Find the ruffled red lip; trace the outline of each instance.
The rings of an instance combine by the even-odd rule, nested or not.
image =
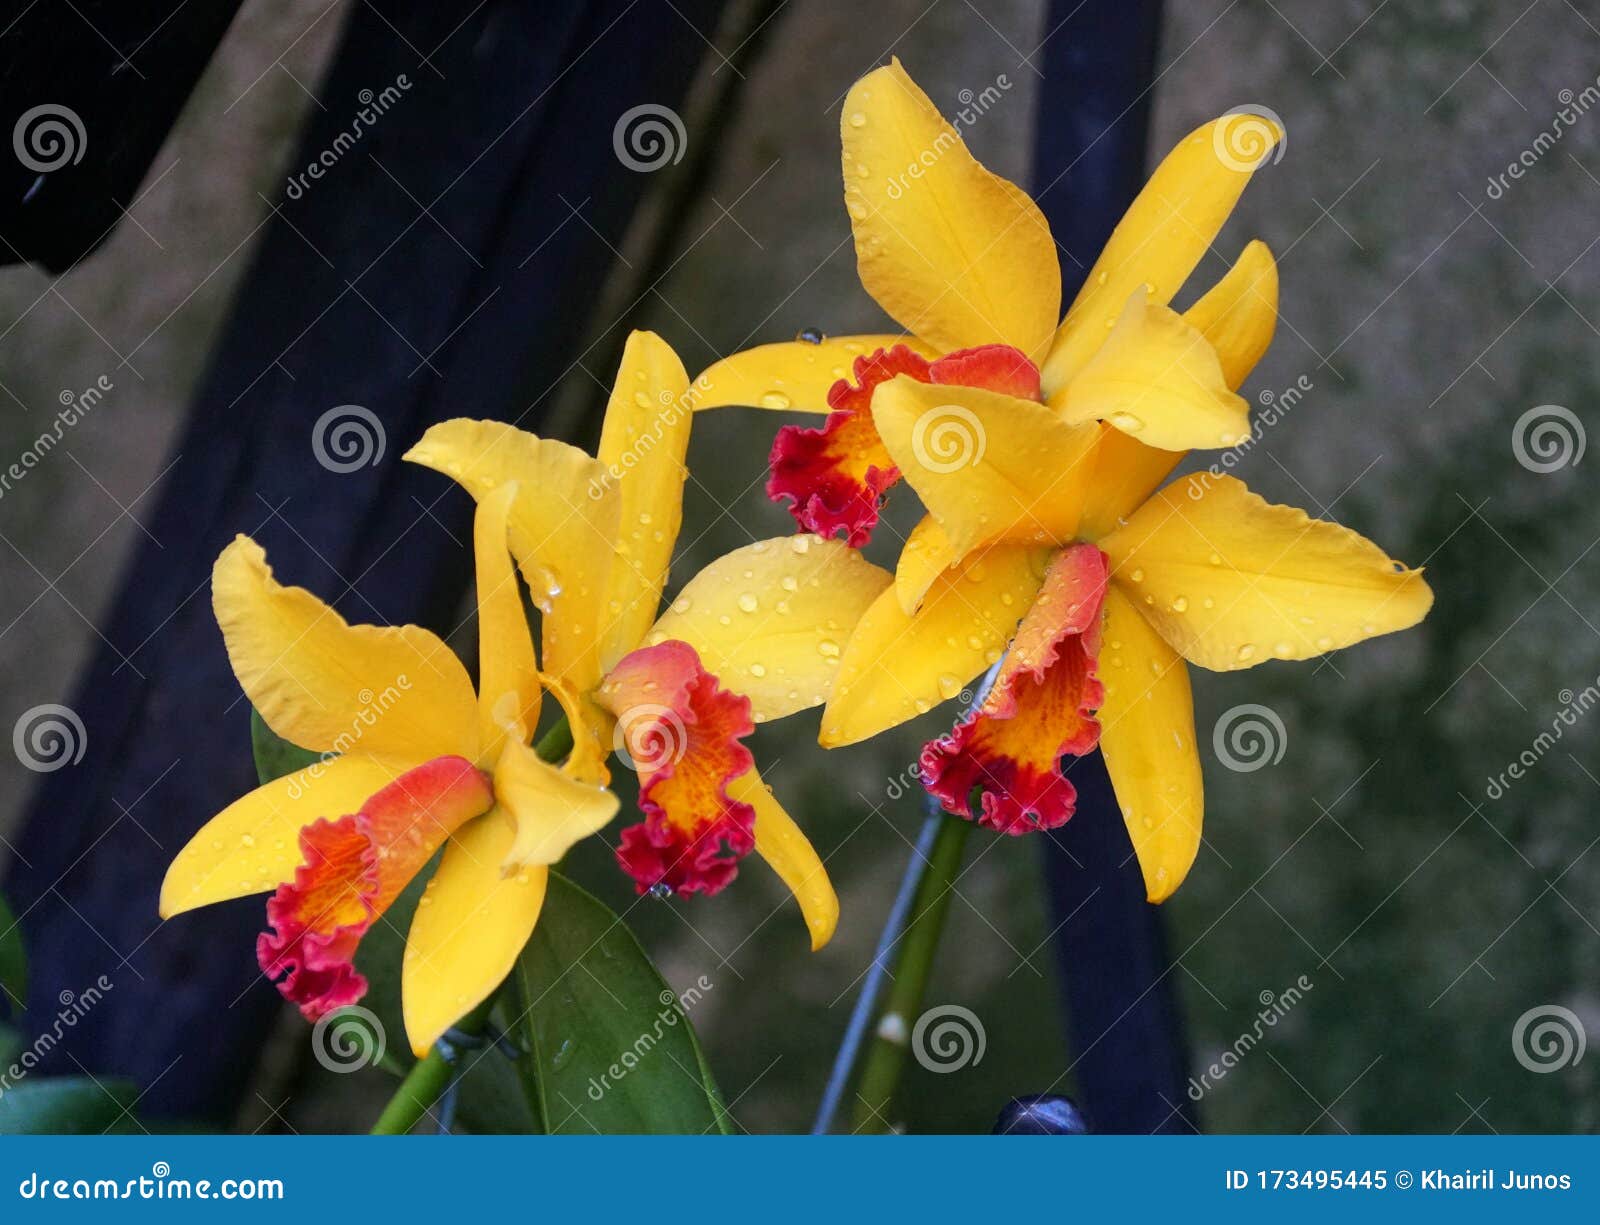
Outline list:
[[[360,1000],[368,983],[352,963],[361,938],[456,828],[490,808],[494,796],[488,779],[464,758],[446,755],[407,772],[373,795],[356,814],[320,819],[300,831],[303,862],[293,882],[282,884],[266,905],[270,930],[259,936],[256,950],[261,969],[310,1021]]]
[[[1062,756],[1087,754],[1097,744],[1100,728],[1093,715],[1103,702],[1104,690],[1096,675],[1107,574],[1105,555],[1092,545],[1078,544],[1061,551],[1053,560],[1038,598],[1023,620],[989,695],[977,710],[962,719],[948,735],[926,745],[919,760],[922,782],[947,811],[972,819],[971,795],[982,792],[977,822],[999,832],[1016,835],[1063,825],[1075,812],[1076,790],[1060,769]]]
[[[1040,398],[1039,371],[1023,353],[1009,346],[994,344],[958,351],[930,363],[903,344],[876,351],[853,362],[854,383],[842,378],[831,387],[827,401],[833,410],[821,428],[786,426],[778,432],[770,457],[771,474],[766,489],[773,501],[786,500],[800,529],[829,538],[840,534],[852,548],[865,545],[878,521],[882,498],[901,475],[877,433],[869,409],[874,388],[900,374],[925,383],[972,386],[1036,400]]]
[[[754,761],[741,739],[754,731],[749,698],[720,688],[717,678],[705,670],[695,650],[685,642],[670,640],[629,653],[611,672],[600,689],[599,700],[618,718],[618,736],[641,780],[639,803],[646,820],[623,830],[616,857],[641,894],[663,885],[675,892],[715,894],[736,878],[739,861],[754,849],[754,808],[728,796],[727,783],[751,769]]]

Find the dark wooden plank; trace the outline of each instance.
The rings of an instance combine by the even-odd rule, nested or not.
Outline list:
[[[1053,943],[1067,998],[1076,1083],[1096,1132],[1190,1131],[1193,1107],[1186,1095],[1187,1055],[1160,910],[1146,903],[1141,875],[1099,752],[1072,764],[1069,775],[1080,791],[1074,820],[1046,837],[1045,867],[1056,933]],[[1057,0],[1049,6],[1047,29],[1053,31],[1040,60],[1043,73],[1033,175],[1038,199],[1063,250],[1064,293],[1074,293],[1121,215],[1145,179],[1148,121],[1161,6],[1158,0]]]
[[[59,273],[91,253],[115,228],[238,8],[241,0],[211,0],[179,6],[111,0],[40,0],[27,6],[8,5],[0,20],[0,134],[7,142],[0,157],[0,264],[33,261]]]
[[[236,531],[250,532],[266,546],[282,579],[314,587],[353,619],[426,624],[444,630],[467,580],[467,503],[436,476],[398,461],[407,444],[432,421],[465,413],[537,420],[544,393],[577,356],[596,288],[649,177],[619,163],[611,142],[618,115],[640,102],[677,106],[700,60],[719,0],[601,0],[577,6],[501,2],[471,10],[393,0],[357,7],[294,165],[316,161],[352,123],[363,91],[410,83],[321,178],[281,201],[202,387],[149,527],[154,539],[135,556],[75,703],[94,749],[80,765],[43,777],[7,887],[35,956],[31,1014],[49,1020],[56,995],[109,975],[113,1001],[82,1019],[53,1065],[129,1075],[150,1089],[140,1111],[225,1122],[245,1088],[255,1052],[280,1003],[253,966],[253,936],[262,926],[261,899],[246,900],[159,925],[153,911],[166,861],[207,817],[252,785],[247,717],[211,617],[206,583],[212,558]],[[376,415],[385,437],[381,459],[346,473],[328,471],[313,458],[313,429],[326,411],[354,403]]]

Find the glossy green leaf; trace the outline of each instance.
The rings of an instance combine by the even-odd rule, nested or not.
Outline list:
[[[520,1062],[529,1099],[551,1134],[697,1134],[728,1130],[727,1116],[683,1007],[621,919],[604,904],[553,872],[540,920],[513,973],[521,1014],[514,1034],[527,1053]],[[705,993],[697,987],[693,1000]]]
[[[73,1076],[26,1078],[0,1092],[0,1135],[35,1134],[100,1134],[106,1132],[131,1132],[139,1130],[130,1112],[138,1092],[131,1083],[118,1080]]]
[[[321,759],[322,754],[304,749],[278,736],[265,722],[257,711],[251,708],[251,735],[254,760],[259,780],[263,784],[305,768]]]
[[[20,925],[2,897],[0,899],[0,1016],[8,1012],[14,1017],[21,1012],[26,998],[27,980],[27,964]]]

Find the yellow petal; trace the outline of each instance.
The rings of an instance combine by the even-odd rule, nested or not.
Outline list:
[[[656,614],[682,521],[682,492],[687,473],[685,462],[692,417],[685,368],[669,345],[653,333],[636,331],[629,336],[607,409],[597,457],[610,473],[620,473],[619,542],[610,572],[599,661],[604,670],[641,643]]]
[[[256,788],[210,819],[177,855],[168,870],[160,893],[159,912],[163,919],[231,898],[269,891],[292,879],[301,859],[298,831],[322,817],[333,819],[358,811],[366,801],[407,769],[408,764],[358,755],[330,759]]]
[[[500,867],[514,840],[514,824],[505,812],[495,808],[453,834],[413,918],[402,967],[403,1020],[414,1053],[421,1057],[447,1029],[483,1000],[504,980],[535,926],[547,890],[548,868],[531,866],[503,877]]]
[[[1227,275],[1186,312],[1183,319],[1201,332],[1216,351],[1226,385],[1235,390],[1244,382],[1271,342],[1277,318],[1278,280],[1275,262],[1264,242],[1250,242]],[[1118,522],[1142,504],[1183,458],[1185,451],[1159,450],[1107,425],[1096,446],[1080,530],[1083,539],[1094,540],[1114,529]]]
[[[1040,588],[1049,550],[1003,542],[968,557],[936,578],[915,617],[906,615],[894,590],[885,590],[865,613],[846,646],[833,692],[823,714],[820,742],[829,749],[855,743],[904,722],[961,693],[964,685],[999,660],[1009,638]]]
[[[846,208],[851,218],[861,284],[901,326],[945,352],[998,341],[1022,350],[1036,363],[1043,358],[1059,317],[1061,287],[1057,253],[1045,217],[1023,190],[981,166],[897,59],[857,81],[844,100],[841,123]]]
[[[404,458],[452,477],[479,500],[507,481],[518,481],[520,491],[511,513],[511,547],[544,617],[542,623],[544,668],[588,690],[599,678],[599,629],[619,521],[620,491],[602,463],[566,443],[543,439],[505,423],[461,418],[433,425]]]
[[[1202,832],[1203,790],[1187,665],[1148,624],[1127,596],[1114,586],[1107,590],[1104,637],[1098,672],[1106,689],[1099,717],[1101,727],[1100,745],[1152,904],[1166,899],[1182,882],[1198,852]]]
[[[562,768],[567,775],[584,782],[603,787],[609,784],[610,776],[606,761],[610,751],[609,745],[616,719],[587,695],[581,695],[569,683],[551,675],[542,673],[540,677],[542,683],[556,699],[566,717],[574,743]]]
[[[703,665],[726,688],[749,697],[755,722],[776,719],[823,703],[831,690],[844,645],[862,614],[891,584],[891,576],[840,541],[804,534],[749,544],[709,564],[685,586],[648,636],[651,644],[674,638],[688,643],[700,656]]]
[[[1333,523],[1309,518],[1303,510],[1267,503],[1234,478],[1201,473],[1176,481],[1161,491],[1100,544],[1112,561],[1113,577],[1162,636],[1189,661],[1220,672],[1249,667],[1268,659],[1304,659],[1417,624],[1431,607],[1432,594],[1420,571],[1406,569],[1357,533]]]
[[[1100,423],[1100,434],[1087,465],[1090,473],[1085,494],[1085,504],[1079,527],[1081,539],[1095,542],[1113,529],[1148,498],[1185,456],[1187,451],[1167,451],[1148,446],[1112,426]]]
[[[813,952],[826,945],[834,933],[839,915],[839,902],[824,865],[809,840],[775,798],[753,768],[727,782],[727,791],[732,800],[751,804],[755,810],[755,848],[790,890],[799,904],[809,932]]]
[[[1148,301],[1136,291],[1100,349],[1068,385],[1060,398],[1062,418],[1074,424],[1103,420],[1149,446],[1169,451],[1232,446],[1249,433],[1248,405],[1226,384],[1217,354],[1203,334],[1170,308]]]
[[[507,872],[523,866],[545,866],[557,863],[577,841],[601,830],[615,816],[621,801],[604,786],[582,779],[539,758],[532,748],[516,742],[507,742],[494,769],[494,793],[497,801],[516,823],[516,837],[502,864]]]
[[[1119,223],[1063,320],[1043,369],[1044,386],[1051,395],[1064,386],[1086,365],[1136,289],[1146,288],[1153,303],[1168,304],[1214,241],[1253,173],[1281,137],[1280,129],[1258,116],[1231,113],[1194,131],[1168,154]],[[1261,137],[1261,148],[1246,148],[1250,136]]]
[[[762,345],[730,355],[705,370],[692,382],[691,397],[695,411],[726,406],[741,406],[822,413],[830,412],[828,390],[840,379],[852,379],[854,360],[903,343],[924,358],[937,358],[938,351],[910,336],[894,334],[831,336],[818,343],[795,341]]]
[[[960,560],[960,554],[952,544],[948,536],[931,515],[927,515],[916,525],[903,544],[895,572],[895,588],[902,609],[909,615],[917,610],[929,589],[940,574]]]
[[[1076,537],[1087,471],[1085,459],[1098,435],[1093,427],[1075,428],[1039,403],[977,388],[923,384],[902,375],[876,388],[872,404],[874,423],[897,467],[916,491],[959,557],[989,540],[1004,539],[1056,544],[1067,543]]]
[[[442,639],[419,627],[350,626],[338,613],[304,588],[283,586],[275,580],[261,547],[241,534],[223,551],[213,569],[213,604],[231,664],[246,695],[276,734],[309,751],[389,755],[419,761],[453,753],[473,759],[477,753],[476,698],[464,667]]]
[[[1276,328],[1279,288],[1277,267],[1268,247],[1258,239],[1249,243],[1226,275],[1184,313],[1184,320],[1202,334],[1217,353],[1226,386],[1233,390],[1241,386],[1269,347]]]
[[[517,482],[509,481],[484,497],[479,505],[474,525],[480,653],[478,706],[481,765],[490,766],[498,759],[508,729],[516,729],[520,737],[537,726],[541,705],[541,691],[536,658],[519,586],[508,549],[508,518],[518,492]]]

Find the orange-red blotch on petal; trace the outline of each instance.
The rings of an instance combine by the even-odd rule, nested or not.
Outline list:
[[[786,426],[778,432],[770,456],[771,474],[766,489],[772,501],[787,499],[799,528],[829,538],[841,534],[852,548],[864,546],[879,518],[879,499],[899,478],[899,472],[875,430],[870,413],[871,392],[879,384],[902,374],[928,383],[930,363],[903,344],[854,359],[854,382],[841,378],[829,389],[828,402],[833,411],[821,428]]]
[[[751,770],[754,759],[740,740],[754,730],[749,698],[721,688],[689,644],[674,639],[634,651],[622,659],[601,685],[598,700],[618,718],[617,737],[640,778],[639,804],[646,820],[623,830],[617,858],[641,894],[663,885],[675,892],[714,894],[736,878],[739,860],[754,848],[755,808],[728,796],[727,783]]]
[[[904,345],[878,350],[853,362],[854,382],[842,378],[829,390],[828,401],[833,411],[821,428],[790,426],[779,431],[770,455],[771,473],[766,490],[774,501],[786,499],[800,529],[829,538],[840,534],[852,548],[866,544],[878,520],[881,499],[901,476],[877,432],[869,412],[874,388],[901,374],[923,383],[977,387],[1035,401],[1041,398],[1039,370],[1023,353],[1007,345],[993,344],[957,351],[930,363]]]
[[[977,822],[997,831],[1015,835],[1065,824],[1075,810],[1076,790],[1059,768],[1063,755],[1083,756],[1097,744],[1100,728],[1092,713],[1102,704],[1104,689],[1096,676],[1107,575],[1105,556],[1093,545],[1077,544],[1054,557],[1038,597],[1023,620],[987,699],[948,734],[926,745],[919,760],[924,784],[948,811],[971,819],[970,797],[975,788],[983,792]]]
[[[352,961],[361,937],[456,829],[492,806],[491,782],[465,758],[445,755],[407,772],[374,794],[358,812],[334,819],[322,818],[300,831],[303,861],[292,882],[282,885],[266,905],[270,930],[258,937],[257,954],[262,969],[310,1021],[358,1001],[368,985]]]

